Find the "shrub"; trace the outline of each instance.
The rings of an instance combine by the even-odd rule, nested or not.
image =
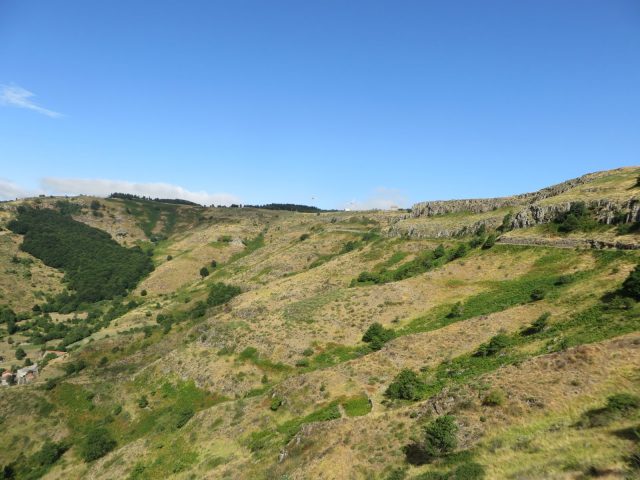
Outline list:
[[[283,401],[281,398],[277,397],[276,397],[272,399],[270,403],[270,409],[273,411],[277,411],[283,403]]]
[[[453,416],[449,415],[445,415],[437,418],[430,423],[425,428],[423,446],[425,452],[429,457],[434,458],[444,456],[454,451],[457,446],[457,435],[458,427]]]
[[[497,334],[489,340],[489,342],[482,344],[475,353],[474,356],[479,357],[483,357],[492,356],[498,353],[510,345],[510,340],[508,336],[504,334]]]
[[[426,386],[425,384],[418,376],[415,372],[409,369],[403,369],[396,377],[386,390],[385,395],[393,399],[416,400],[420,399]]]
[[[576,231],[590,231],[597,227],[598,222],[590,217],[588,208],[584,202],[576,202],[571,204],[569,211],[558,214],[554,222],[557,226],[558,231],[564,233],[568,233]]]
[[[640,264],[635,267],[635,268],[630,274],[624,282],[622,286],[622,291],[623,295],[633,298],[636,300],[640,301]]]
[[[490,234],[486,239],[483,244],[482,247],[484,249],[489,249],[493,247],[495,245],[496,241],[496,235],[494,234]]]
[[[532,291],[530,297],[532,301],[537,301],[541,300],[545,298],[546,293],[543,289],[537,288]]]
[[[208,276],[209,275],[209,271],[208,271],[207,267],[202,267],[199,272],[201,277],[204,278]]]
[[[547,325],[547,322],[550,316],[550,312],[546,312],[541,315],[529,326],[524,328],[520,333],[524,336],[533,335],[542,332]]]
[[[139,408],[145,408],[149,405],[148,398],[145,396],[147,395],[143,395],[138,399],[137,403]]]
[[[485,470],[483,466],[475,462],[470,461],[462,464],[457,467],[453,472],[452,478],[456,480],[481,480],[485,478]]]
[[[626,413],[640,408],[640,397],[632,394],[626,393],[620,393],[609,396],[607,400],[606,408],[610,410],[615,412]]]
[[[148,293],[146,289],[141,291],[141,296],[147,296]]]
[[[606,425],[621,417],[626,416],[640,408],[640,397],[627,393],[618,393],[608,397],[606,405],[603,407],[589,410],[584,413],[582,419],[578,422],[578,426],[587,427],[597,427]]]
[[[212,285],[209,292],[207,300],[207,304],[212,307],[224,304],[231,300],[233,298],[241,293],[240,287],[225,284],[221,282],[217,282]]]
[[[504,404],[505,400],[505,395],[503,391],[499,390],[492,390],[483,398],[482,404],[486,406],[500,406]]]
[[[205,316],[207,308],[207,304],[206,303],[202,301],[198,301],[191,310],[190,313],[191,318],[198,319],[196,318],[201,318]]]
[[[39,451],[34,454],[33,459],[37,465],[46,467],[52,465],[65,453],[68,448],[68,446],[63,443],[58,443],[47,440],[43,445]]]
[[[461,302],[456,302],[447,316],[449,318],[456,318],[461,317],[464,311],[464,308]]]
[[[117,444],[108,431],[101,427],[94,427],[86,434],[80,446],[80,455],[87,463],[102,457],[114,449]]]
[[[451,258],[453,259],[457,259],[463,257],[467,252],[467,248],[466,244],[462,243],[458,245],[458,246],[453,252]]]
[[[364,342],[369,343],[372,350],[377,350],[381,349],[383,345],[394,337],[394,332],[390,329],[386,329],[380,324],[376,322],[371,325],[367,330],[363,336],[362,339]]]
[[[440,244],[435,250],[434,248],[433,254],[434,258],[439,259],[437,258],[441,258],[445,256],[446,251],[443,244]]]
[[[506,232],[511,230],[512,229],[512,225],[513,213],[509,212],[503,218],[502,224],[498,229],[502,232]]]
[[[299,238],[300,241],[304,241],[310,238],[310,234],[306,233],[303,233]]]
[[[216,269],[218,264],[216,260],[214,259],[215,260],[211,260],[210,264],[211,268],[215,269],[215,267]]]
[[[26,357],[26,353],[22,347],[18,347],[15,351],[15,356],[17,360],[21,360],[25,358]]]
[[[195,412],[193,408],[189,406],[183,406],[179,407],[176,413],[176,417],[174,425],[178,429],[182,428],[193,416]]]

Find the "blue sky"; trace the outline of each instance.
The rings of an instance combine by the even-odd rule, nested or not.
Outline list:
[[[636,0],[382,1],[369,0],[221,1],[112,0],[107,2],[32,0],[0,0],[0,198],[33,193],[106,193],[111,187],[152,194],[178,193],[205,201],[255,203],[280,202],[313,203],[325,208],[407,205],[420,200],[496,196],[529,191],[591,171],[640,164],[640,4]]]

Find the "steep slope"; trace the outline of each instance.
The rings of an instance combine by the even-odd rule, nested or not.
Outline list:
[[[66,314],[30,312],[13,335],[0,325],[6,369],[25,363],[15,355],[19,345],[34,362],[41,351],[59,348],[60,338],[35,344],[33,332],[49,321],[82,327],[85,317],[99,319],[87,336],[66,344],[67,356],[49,360],[32,383],[0,388],[1,421],[0,462],[20,478],[127,478],[294,479],[587,478],[634,478],[639,445],[636,431],[640,423],[640,305],[625,283],[640,261],[640,252],[610,244],[557,248],[566,245],[506,244],[508,238],[609,239],[638,242],[638,232],[605,223],[597,210],[578,212],[577,230],[563,232],[567,217],[555,218],[548,224],[506,231],[503,211],[455,212],[406,218],[402,212],[359,212],[301,213],[256,209],[179,207],[173,230],[144,202],[101,199],[97,217],[85,198],[68,200],[85,205],[72,217],[112,232],[111,211],[128,230],[127,243],[147,218],[136,243],[151,255],[156,269],[124,297]],[[593,174],[535,196],[535,205],[557,200],[570,203],[605,198],[628,203],[637,194],[632,183],[638,168]],[[425,445],[425,427],[449,414],[454,418],[456,447],[430,454]],[[411,223],[436,232],[448,221],[469,234],[442,238],[397,233]],[[527,195],[509,199],[525,209],[534,196]],[[474,234],[479,215],[496,219]],[[13,204],[3,212],[5,224],[14,215]],[[374,340],[363,336],[375,322]],[[150,231],[149,215],[158,221]],[[13,236],[15,252],[20,236]]]

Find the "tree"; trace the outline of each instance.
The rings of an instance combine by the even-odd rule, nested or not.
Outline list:
[[[25,358],[26,357],[26,353],[22,347],[18,347],[15,352],[15,356],[17,360],[21,360]]]
[[[437,246],[433,253],[434,258],[440,258],[444,256],[446,252],[444,246],[441,244]]]
[[[211,268],[215,269],[216,267],[217,269],[217,265],[218,265],[216,260],[214,259],[212,260],[211,260],[210,264]]]
[[[394,381],[390,384],[385,393],[386,396],[396,399],[415,400],[419,400],[426,385],[418,376],[416,373],[409,369],[404,369],[395,377]]]
[[[206,267],[202,267],[200,270],[200,274],[203,279],[209,275],[209,272],[207,268]]]
[[[633,298],[638,301],[640,301],[640,264],[635,267],[635,268],[624,282],[622,286],[622,291],[623,295]]]
[[[449,415],[445,415],[437,418],[431,422],[425,427],[424,434],[423,448],[429,457],[434,458],[444,456],[452,452],[457,446],[457,435],[458,427],[453,416]]]
[[[94,212],[99,210],[100,209],[102,205],[101,204],[98,200],[94,200],[90,203],[90,207]]]
[[[90,462],[102,457],[114,449],[117,444],[110,434],[105,428],[99,427],[95,427],[90,429],[84,438],[80,446],[80,453],[85,462]]]

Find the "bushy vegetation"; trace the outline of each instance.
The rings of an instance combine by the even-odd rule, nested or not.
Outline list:
[[[579,427],[598,427],[607,425],[612,422],[635,411],[640,410],[640,397],[629,393],[617,393],[608,397],[605,407],[593,409],[586,411],[578,423]]]
[[[553,224],[559,233],[570,233],[576,231],[592,231],[598,228],[599,224],[592,216],[589,210],[584,202],[576,202],[571,204],[569,210],[566,212],[559,213],[554,220]]]
[[[419,400],[423,394],[426,386],[423,380],[413,371],[409,369],[403,369],[395,378],[393,382],[389,386],[385,392],[386,396],[393,399],[411,400],[412,401]]]
[[[446,455],[454,451],[457,446],[457,436],[458,427],[453,416],[449,415],[445,415],[435,419],[426,426],[424,432],[424,442],[423,446],[425,451],[430,457],[435,458]]]
[[[398,281],[418,275],[466,255],[471,247],[465,243],[458,243],[457,245],[448,249],[441,245],[432,251],[425,251],[417,255],[414,259],[404,263],[393,269],[388,269],[384,267],[372,272],[367,271],[361,272],[357,278],[352,281],[352,286],[357,285],[381,284]],[[483,244],[482,240],[476,247]]]
[[[35,480],[43,477],[49,470],[62,456],[69,448],[69,445],[65,442],[53,442],[47,439],[40,449],[30,456],[20,455],[15,462],[4,466],[0,472],[0,478],[4,479],[29,480]]]
[[[487,343],[482,343],[473,356],[481,357],[494,356],[502,351],[510,345],[510,338],[508,335],[500,333],[491,338]]]
[[[87,463],[101,458],[115,448],[117,444],[110,433],[104,427],[90,427],[83,440],[80,446],[80,455]]]
[[[242,293],[241,288],[233,285],[228,285],[222,282],[218,282],[213,284],[210,288],[209,293],[207,299],[207,305],[211,307],[218,306],[226,303],[241,293]]]
[[[81,303],[89,303],[124,295],[137,284],[139,280],[154,268],[150,259],[140,248],[127,249],[115,242],[107,233],[76,221],[70,217],[50,209],[36,209],[20,207],[18,213],[17,219],[9,223],[9,229],[24,236],[21,249],[40,259],[47,265],[64,271],[66,281],[74,294],[65,297],[65,303],[77,306]]]
[[[542,332],[546,327],[551,314],[548,312],[546,312],[541,315],[529,326],[522,329],[521,334],[525,336],[532,335]]]
[[[430,462],[450,454],[456,449],[458,443],[457,438],[458,427],[454,417],[450,415],[445,415],[436,418],[424,427],[423,438],[405,447],[405,452],[407,459],[410,463],[419,464]]]
[[[363,341],[369,344],[372,350],[378,350],[382,348],[384,344],[393,338],[394,334],[393,330],[386,329],[380,324],[376,322],[371,325],[364,334],[362,338]]]
[[[637,265],[624,282],[622,286],[622,291],[623,295],[630,297],[640,302],[640,265]]]

